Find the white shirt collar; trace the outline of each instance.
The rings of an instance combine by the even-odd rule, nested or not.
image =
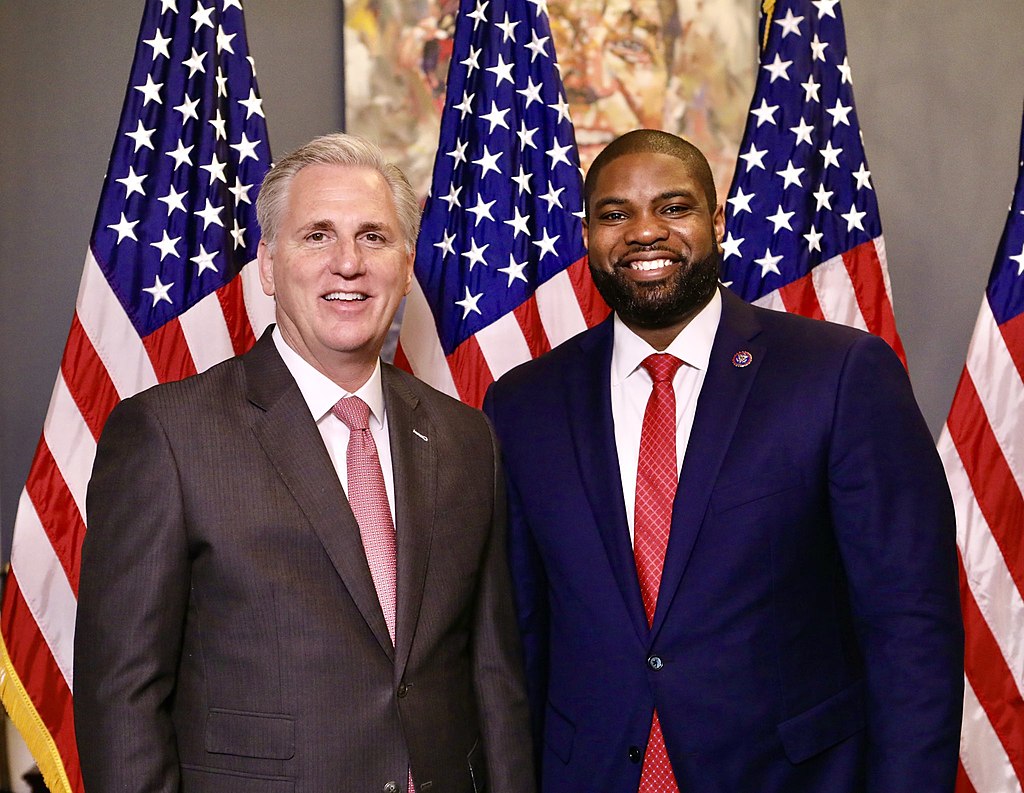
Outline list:
[[[339,400],[348,396],[358,396],[368,405],[371,415],[371,425],[382,426],[384,421],[384,404],[381,369],[379,357],[369,380],[354,393],[349,393],[319,371],[292,349],[284,339],[279,327],[275,327],[272,333],[273,341],[287,368],[294,378],[314,420],[319,423]]]
[[[703,370],[707,367],[721,316],[722,298],[717,287],[709,302],[682,330],[663,352],[674,355],[690,367]],[[639,369],[643,360],[658,351],[627,327],[616,313],[613,323],[613,345],[610,378],[612,388],[618,386],[628,377]]]

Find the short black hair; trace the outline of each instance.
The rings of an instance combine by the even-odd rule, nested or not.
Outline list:
[[[685,163],[702,186],[709,204],[709,210],[714,213],[717,203],[717,194],[710,166],[705,156],[696,146],[676,135],[659,130],[641,129],[628,132],[617,138],[598,154],[592,163],[586,175],[584,186],[584,208],[589,221],[591,199],[598,176],[603,167],[621,156],[639,153],[652,153],[665,154],[676,158]]]

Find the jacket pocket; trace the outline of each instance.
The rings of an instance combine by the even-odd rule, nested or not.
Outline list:
[[[257,758],[283,760],[291,759],[295,754],[294,718],[288,715],[237,711],[213,708],[209,711],[206,729],[206,750],[212,753]]]
[[[488,790],[488,775],[486,758],[483,746],[482,747],[479,737],[466,757],[471,780],[473,785],[473,793],[483,793]]]
[[[714,513],[719,514],[734,508],[804,486],[803,478],[798,471],[789,469],[775,472],[752,479],[740,481],[735,480],[719,484],[712,492],[710,504]]]
[[[837,744],[865,728],[866,724],[863,683],[858,682],[798,715],[779,724],[777,731],[788,759],[794,763],[799,763]]]
[[[216,793],[294,793],[295,787],[294,780],[287,778],[244,774],[192,765],[183,765],[181,769],[182,789],[186,793],[190,791]]]

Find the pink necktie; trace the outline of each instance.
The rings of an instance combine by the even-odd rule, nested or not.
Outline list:
[[[669,354],[653,354],[641,363],[653,379],[653,388],[646,407],[642,428],[638,464],[634,525],[634,555],[642,597],[649,626],[653,624],[671,525],[672,508],[677,486],[675,397],[672,380],[682,361]],[[658,715],[654,712],[638,793],[675,793],[678,789],[666,748]]]
[[[396,547],[395,528],[388,502],[384,479],[375,443],[369,429],[369,408],[358,396],[340,399],[332,409],[333,414],[348,426],[350,434],[347,450],[347,497],[358,524],[368,564],[392,642],[395,641],[396,588]]]

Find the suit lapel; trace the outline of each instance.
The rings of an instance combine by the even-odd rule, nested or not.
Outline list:
[[[610,371],[613,336],[613,321],[610,317],[578,340],[581,350],[573,367],[566,371],[566,409],[581,479],[615,578],[638,636],[646,643],[648,628],[638,582],[621,485],[621,477],[614,438],[610,391]]]
[[[652,632],[655,636],[663,623],[693,550],[717,476],[734,434],[737,423],[765,353],[765,343],[758,338],[760,327],[753,309],[726,289],[721,289],[723,299],[722,314],[696,410],[695,419],[686,450],[673,509],[672,525]],[[751,354],[750,363],[744,366],[734,365],[734,356],[742,350]]]
[[[437,467],[432,439],[435,431],[426,411],[420,406],[420,402],[393,368],[385,364],[382,371],[395,486],[395,514],[397,553],[397,595],[395,680],[401,679],[408,660],[421,606],[434,519],[436,476]]]
[[[386,654],[393,659],[394,651],[366,559],[358,527],[321,437],[304,400],[290,373],[278,354],[268,329],[253,349],[243,357],[246,380],[247,399],[263,411],[253,423],[253,431],[265,453],[311,525],[358,608]]]

